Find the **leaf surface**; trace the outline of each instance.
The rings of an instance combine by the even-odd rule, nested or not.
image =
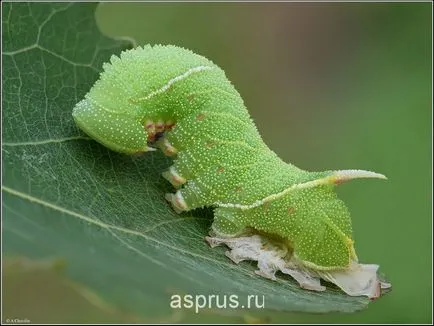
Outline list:
[[[172,295],[237,295],[239,302],[247,308],[247,295],[264,295],[265,309],[216,309],[213,305],[211,313],[241,316],[248,312],[261,316],[268,316],[274,311],[324,312],[337,311],[350,312],[364,308],[369,301],[364,298],[349,297],[334,289],[319,293],[300,289],[291,278],[281,275],[277,281],[270,281],[254,274],[256,266],[247,262],[235,265],[224,254],[225,248],[211,249],[204,239],[212,221],[212,211],[201,210],[179,216],[173,212],[164,199],[164,193],[173,189],[160,175],[172,162],[158,152],[132,157],[112,152],[85,136],[75,125],[71,115],[72,109],[97,79],[103,63],[113,54],[118,54],[131,44],[125,41],[109,39],[99,32],[94,19],[94,4],[40,3],[5,3],[3,7],[3,52],[2,173],[3,253],[7,256],[21,256],[33,259],[58,259],[65,262],[65,274],[74,282],[90,290],[116,309],[146,318],[162,317],[175,314],[169,303]],[[194,314],[194,308],[183,310],[185,314]]]

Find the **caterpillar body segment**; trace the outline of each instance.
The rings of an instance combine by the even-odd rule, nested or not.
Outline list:
[[[173,164],[162,176],[177,189],[165,196],[176,212],[180,213],[201,207],[213,207],[215,216],[211,231],[214,236],[206,239],[214,245],[223,243],[233,249],[227,255],[236,262],[248,258],[258,260],[259,273],[272,279],[277,269],[292,275],[304,288],[323,290],[318,278],[331,279],[350,295],[373,295],[372,287],[380,287],[375,268],[363,269],[363,273],[355,272],[354,266],[359,266],[353,242],[350,214],[343,202],[337,198],[333,188],[342,182],[356,178],[386,178],[381,174],[360,170],[309,172],[283,161],[264,143],[239,94],[221,69],[211,61],[188,50],[173,46],[140,47],[121,53],[120,57],[112,56],[110,63],[104,64],[100,78],[73,111],[74,120],[79,127],[97,141],[114,151],[130,154],[158,149],[175,160]],[[279,248],[267,253],[265,260],[257,241],[270,242],[269,248]],[[355,275],[354,284],[360,284],[356,291],[348,290],[347,275]],[[253,231],[255,236],[245,236]],[[365,278],[360,282],[360,274]],[[280,239],[276,247],[276,238]]]

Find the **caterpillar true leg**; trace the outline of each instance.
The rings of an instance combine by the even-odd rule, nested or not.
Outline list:
[[[165,199],[170,202],[175,212],[179,214],[185,211],[190,210],[185,202],[183,197],[180,191],[178,190],[175,194],[171,193],[166,193],[165,195]]]
[[[176,188],[178,188],[185,184],[187,180],[178,174],[175,167],[173,166],[171,166],[168,170],[162,173],[162,176],[167,180]]]
[[[178,150],[173,146],[170,143],[167,139],[167,138],[163,136],[156,142],[157,145],[162,151],[166,156],[173,156],[177,154]]]

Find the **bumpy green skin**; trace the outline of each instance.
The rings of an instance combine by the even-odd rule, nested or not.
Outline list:
[[[79,102],[73,112],[74,119],[79,127],[96,140],[114,151],[125,153],[136,153],[148,150],[149,133],[144,126],[149,121],[172,121],[176,126],[170,131],[166,131],[164,137],[176,152],[173,169],[178,179],[178,211],[184,211],[206,206],[215,207],[215,218],[212,228],[218,236],[234,237],[248,227],[280,236],[290,243],[297,258],[308,267],[319,269],[345,268],[356,258],[353,246],[350,216],[343,202],[338,199],[333,190],[336,181],[332,171],[319,173],[307,172],[284,162],[264,144],[244,105],[243,100],[220,68],[207,59],[188,50],[172,46],[145,46],[121,53],[120,59],[114,55],[109,63],[103,64],[104,72],[83,101]]]

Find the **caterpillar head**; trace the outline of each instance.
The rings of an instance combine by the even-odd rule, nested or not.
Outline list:
[[[78,127],[91,137],[112,150],[123,153],[131,154],[153,150],[147,146],[147,133],[142,124],[137,119],[122,112],[111,112],[107,110],[94,101],[87,97],[76,105],[73,111],[73,117]]]

